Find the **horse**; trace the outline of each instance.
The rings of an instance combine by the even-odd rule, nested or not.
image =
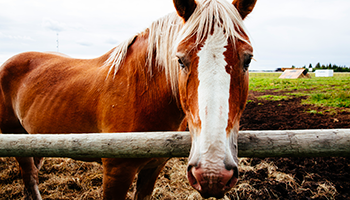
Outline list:
[[[211,197],[222,198],[238,181],[237,141],[239,126],[239,120],[245,107],[248,93],[248,70],[253,54],[252,46],[242,21],[254,8],[256,0],[236,0],[229,2],[222,0],[173,0],[175,12],[153,22],[150,27],[126,40],[102,56],[92,59],[77,59],[52,53],[30,52],[20,53],[7,60],[0,68],[0,128],[2,134],[11,133],[40,134],[51,133],[104,133],[149,131],[170,131],[183,130],[187,123],[191,136],[191,148],[188,160],[187,176],[189,183],[205,198]],[[158,175],[169,158],[95,158],[103,165],[103,199],[125,199],[129,188],[137,174],[136,186],[133,199],[150,199]],[[43,163],[43,157],[17,157],[24,184],[24,196],[29,199],[42,199],[38,187],[38,172]]]

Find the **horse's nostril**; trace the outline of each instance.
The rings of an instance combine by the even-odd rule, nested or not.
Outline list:
[[[228,172],[229,171],[233,170],[233,177],[234,177],[238,178],[239,174],[238,168],[236,164],[232,163],[233,164],[229,164],[225,163],[225,168]]]
[[[239,172],[237,167],[235,167],[234,169],[233,167],[234,174],[233,172],[233,177],[234,177],[238,178],[239,176]]]
[[[195,170],[193,166],[189,166],[188,169],[187,173],[187,177],[189,182],[192,187],[199,191],[201,191],[201,189],[202,189],[199,181],[201,180],[197,180],[197,178],[193,171]]]
[[[238,183],[238,178],[234,176],[231,177],[231,178],[226,184],[224,189],[229,188],[229,189],[233,187],[235,184],[236,186],[237,181]]]
[[[234,171],[233,172],[232,176],[228,182],[226,183],[226,187],[228,188],[232,188],[233,186],[237,184],[239,176],[239,172],[237,167],[234,168],[230,170]]]
[[[197,181],[195,177],[192,172],[192,170],[193,166],[188,166],[187,169],[187,176],[189,181],[191,185],[197,184]]]
[[[193,166],[192,165],[188,165],[187,170],[187,172],[189,172]]]

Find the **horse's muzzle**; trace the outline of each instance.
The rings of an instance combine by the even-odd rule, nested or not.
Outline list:
[[[214,197],[217,198],[223,198],[226,192],[230,190],[238,181],[238,169],[236,166],[230,169],[225,169],[225,168],[218,172],[212,172],[208,170],[205,170],[199,166],[189,166],[187,174],[188,179],[192,187],[196,189],[202,196],[204,198]]]

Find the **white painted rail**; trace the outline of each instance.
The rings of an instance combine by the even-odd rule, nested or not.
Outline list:
[[[143,133],[133,133],[69,134],[0,134],[0,157],[24,157],[28,156],[47,157],[64,157],[83,158],[106,157],[134,158],[151,157],[184,157],[188,156],[191,144],[189,132],[151,132]],[[350,155],[350,129],[315,129],[313,130],[254,131],[240,131],[238,144],[239,150],[239,157],[315,157],[338,156],[346,157]]]

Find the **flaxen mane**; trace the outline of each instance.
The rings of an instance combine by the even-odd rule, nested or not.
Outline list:
[[[175,13],[170,14],[152,23],[152,25],[147,30],[149,31],[148,62],[150,67],[149,72],[152,75],[151,64],[154,58],[157,64],[163,67],[167,78],[170,83],[174,93],[176,93],[178,87],[177,85],[178,63],[175,55],[176,49],[180,42],[185,41],[196,34],[196,45],[201,44],[210,32],[212,27],[218,26],[223,28],[226,38],[231,39],[234,41],[237,39],[249,43],[251,42],[245,40],[242,35],[245,33],[245,29],[242,18],[234,6],[226,0],[198,0],[196,9],[186,23],[184,24],[182,19]],[[129,46],[137,36],[137,34],[126,41],[117,46],[108,59],[105,64],[105,66],[110,66],[109,73],[113,72],[115,74],[117,73],[118,69],[126,55]]]

